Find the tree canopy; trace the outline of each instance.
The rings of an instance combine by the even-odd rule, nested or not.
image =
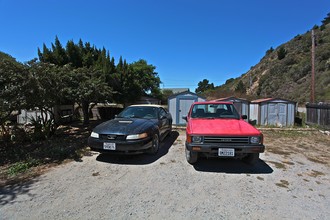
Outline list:
[[[49,63],[61,67],[71,66],[72,70],[65,74],[63,85],[66,85],[67,98],[77,103],[81,106],[84,113],[84,122],[88,124],[88,106],[94,102],[114,102],[121,103],[125,105],[137,101],[142,95],[147,94],[160,95],[159,89],[160,79],[155,71],[156,67],[147,63],[144,59],[129,64],[121,56],[117,65],[115,65],[115,60],[105,48],[99,49],[87,42],[85,44],[81,39],[76,45],[72,40],[68,41],[64,48],[56,36],[55,42],[51,44],[51,48],[47,48],[43,43],[43,49],[38,48],[38,55],[41,63]]]
[[[27,87],[27,83],[26,78],[27,70],[24,65],[21,64],[11,57],[10,56],[0,52],[0,121],[2,129],[5,133],[7,132],[4,126],[5,122],[9,120],[11,115],[15,111],[20,110],[21,106],[26,106],[26,94],[25,92]]]
[[[17,113],[22,109],[37,109],[42,113],[34,121],[40,129],[44,138],[50,137],[57,127],[54,121],[54,107],[63,104],[78,104],[82,109],[85,124],[89,124],[89,112],[94,104],[114,102],[126,105],[136,102],[142,95],[154,95],[158,98],[161,94],[159,89],[160,79],[155,71],[156,67],[150,64],[145,60],[141,59],[135,62],[129,64],[121,56],[117,65],[115,64],[115,60],[105,48],[99,49],[87,42],[85,43],[81,40],[77,43],[70,40],[63,47],[57,36],[49,49],[44,43],[42,49],[38,48],[38,58],[34,59],[25,63],[19,63],[14,58],[7,54],[0,52],[0,123],[2,133],[7,133],[5,125],[12,115]]]
[[[205,92],[208,90],[210,90],[214,89],[214,85],[213,83],[209,83],[209,80],[205,79],[204,78],[202,82],[201,80],[198,84],[198,88],[194,91],[198,94]]]

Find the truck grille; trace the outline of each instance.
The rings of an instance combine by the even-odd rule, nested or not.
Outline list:
[[[205,136],[204,139],[204,143],[215,143],[232,144],[249,144],[249,137],[225,137],[209,136]]]

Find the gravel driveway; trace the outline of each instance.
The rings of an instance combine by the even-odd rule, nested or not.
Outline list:
[[[330,137],[318,132],[308,132],[292,135],[278,135],[272,131],[264,131],[266,152],[261,155],[261,159],[254,167],[237,160],[202,159],[193,167],[185,161],[184,150],[185,131],[177,130],[172,133],[161,146],[158,156],[143,155],[124,157],[107,156],[96,153],[83,157],[81,162],[72,162],[53,168],[46,173],[26,183],[3,187],[0,192],[0,219],[182,219],[330,219],[330,173],[328,160],[329,156]]]

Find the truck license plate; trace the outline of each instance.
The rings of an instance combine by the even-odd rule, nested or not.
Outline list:
[[[235,152],[233,148],[219,148],[218,151],[218,156],[223,157],[233,157],[235,156]]]
[[[116,150],[116,144],[114,143],[109,143],[105,142],[103,145],[103,149],[106,150]]]

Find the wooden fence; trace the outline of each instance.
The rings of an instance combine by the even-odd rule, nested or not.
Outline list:
[[[306,124],[315,125],[317,125],[324,128],[330,129],[330,104],[318,103],[320,104],[309,103],[307,104],[306,105],[306,113],[307,115],[306,120]]]

